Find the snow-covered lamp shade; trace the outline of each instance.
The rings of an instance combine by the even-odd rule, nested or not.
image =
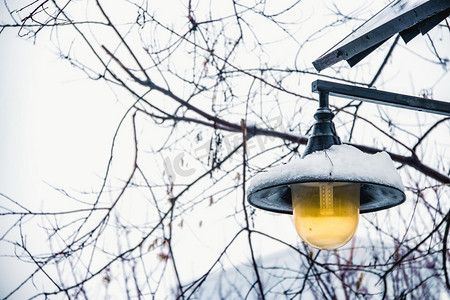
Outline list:
[[[346,244],[354,235],[358,226],[359,214],[378,211],[396,206],[405,201],[404,185],[389,155],[385,151],[374,154],[367,154],[350,145],[342,145],[332,122],[333,115],[329,109],[327,97],[320,97],[320,106],[314,117],[317,121],[302,158],[257,174],[252,178],[247,193],[247,198],[250,204],[258,208],[279,213],[294,214],[296,231],[304,241],[313,247],[326,250],[336,249]]]
[[[389,155],[385,151],[374,154],[367,154],[354,147],[347,145],[334,145],[327,149],[311,153],[305,157],[257,174],[253,177],[247,190],[248,200],[250,204],[261,209],[279,213],[294,214],[297,232],[309,244],[317,248],[330,250],[344,245],[353,237],[358,223],[359,213],[366,213],[386,209],[400,204],[405,201],[404,187],[401,179]],[[312,209],[307,200],[308,196],[317,203],[317,207]],[[348,232],[346,237],[340,236]]]

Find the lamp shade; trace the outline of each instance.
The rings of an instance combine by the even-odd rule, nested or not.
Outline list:
[[[389,156],[385,151],[374,154],[367,154],[354,147],[347,145],[334,145],[327,149],[311,153],[305,157],[257,174],[251,180],[247,193],[248,200],[251,205],[266,210],[279,213],[292,214],[291,185],[296,183],[321,182],[347,182],[360,184],[360,213],[372,212],[392,207],[400,204],[405,201],[404,187],[400,177]]]

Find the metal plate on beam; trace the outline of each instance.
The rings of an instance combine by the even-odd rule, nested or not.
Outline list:
[[[365,57],[373,51],[373,47],[382,43],[397,33],[404,32],[403,35],[408,41],[417,35],[417,30],[413,28],[416,24],[420,24],[419,32],[427,31],[449,16],[450,0],[397,0],[392,2],[346,37],[341,41],[313,62],[315,68],[318,72],[340,61],[344,60],[348,61],[355,56],[359,59],[353,59],[353,61],[359,61]],[[365,51],[371,49],[372,47],[372,51]]]

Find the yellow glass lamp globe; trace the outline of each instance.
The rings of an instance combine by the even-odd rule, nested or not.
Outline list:
[[[359,219],[360,197],[360,184],[356,183],[342,182],[313,182],[309,183],[299,183],[291,185],[293,216],[294,214],[295,227],[298,234],[305,242],[311,246],[319,249],[328,250],[336,249],[344,245],[351,240],[357,230]]]

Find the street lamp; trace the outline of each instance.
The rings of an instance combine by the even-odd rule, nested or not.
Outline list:
[[[450,115],[450,103],[346,85],[327,81],[318,80],[313,83],[312,90],[319,93],[319,107],[314,116],[316,120],[302,159],[254,175],[247,192],[249,203],[258,208],[279,213],[294,214],[296,231],[304,241],[315,248],[329,250],[339,248],[351,240],[357,229],[360,213],[373,212],[397,206],[405,201],[404,188],[401,179],[388,154],[383,152],[372,155],[366,154],[351,146],[341,144],[332,121],[334,116],[328,106],[329,94],[400,107],[441,114]]]

